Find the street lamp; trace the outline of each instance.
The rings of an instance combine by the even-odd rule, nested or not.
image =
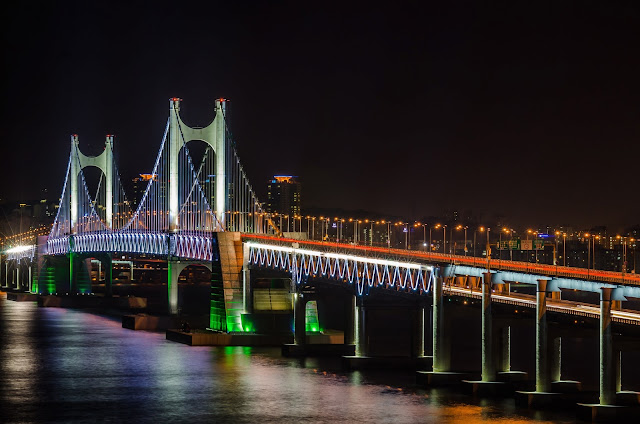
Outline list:
[[[417,227],[422,227],[422,247],[427,248],[427,227],[429,227],[429,250],[431,250],[431,226],[428,224],[423,224],[419,222],[416,222],[415,225]]]
[[[447,225],[446,224],[442,225],[441,224],[437,224],[435,227],[436,229],[443,228],[443,254],[447,253],[446,252],[446,229]]]
[[[463,229],[464,231],[464,256],[468,255],[467,254],[467,232],[468,226],[462,226],[461,224],[456,227],[456,230],[459,230]]]
[[[626,237],[622,237],[619,235],[617,235],[616,238],[621,241],[622,249],[623,250],[622,261],[621,271],[623,274],[626,273],[627,258],[626,245]],[[635,270],[635,265],[634,268]]]
[[[589,272],[590,266],[590,241],[589,239],[590,235],[589,233],[585,233],[584,236],[587,242],[588,252],[587,265],[587,269]]]
[[[384,225],[385,223],[387,226],[387,246],[389,250],[391,245],[390,240],[390,231],[391,223],[392,222],[383,220],[380,222]]]
[[[485,229],[482,225],[481,227],[475,229],[474,231],[474,235],[473,252],[473,256],[476,257],[476,236],[478,231],[483,232],[485,231]]]

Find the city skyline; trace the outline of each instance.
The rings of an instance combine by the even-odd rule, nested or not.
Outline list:
[[[229,119],[238,151],[263,200],[267,198],[260,183],[277,171],[287,170],[304,180],[306,205],[368,210],[396,216],[438,215],[444,209],[472,209],[481,214],[509,216],[522,223],[549,222],[621,228],[637,224],[640,213],[638,166],[640,132],[633,111],[638,109],[640,61],[636,55],[638,8],[599,5],[491,8],[414,5],[405,10],[342,8],[340,12],[281,6],[216,6],[216,25],[203,25],[208,5],[197,18],[187,5],[147,10],[140,6],[103,9],[94,5],[65,5],[35,10],[19,4],[10,6],[14,19],[3,29],[4,47],[9,66],[3,115],[6,132],[1,152],[4,158],[28,157],[28,164],[8,159],[0,174],[4,180],[20,176],[11,187],[3,186],[2,199],[35,199],[45,177],[50,195],[59,196],[71,133],[78,133],[83,152],[100,153],[105,134],[115,134],[115,153],[123,177],[150,171],[162,134],[170,96],[183,97],[183,116],[191,125],[207,125],[216,97],[230,98]],[[172,50],[184,52],[173,66],[165,66]]]

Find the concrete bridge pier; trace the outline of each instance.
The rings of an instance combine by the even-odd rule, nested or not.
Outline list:
[[[364,299],[361,297],[357,297],[355,302],[354,321],[355,356],[360,357],[366,357],[368,353],[368,342],[366,322],[366,309],[364,305]]]
[[[109,297],[113,297],[113,289],[112,285],[113,281],[113,269],[112,256],[107,254],[104,263],[105,261],[105,296]]]
[[[615,302],[625,300],[616,296],[616,289],[612,287],[602,287],[600,299],[600,316],[599,339],[600,350],[599,379],[599,404],[579,404],[578,417],[584,419],[590,419],[594,421],[606,421],[625,420],[634,417],[637,410],[626,406],[617,405],[617,392],[621,387],[621,370],[620,352],[614,348],[612,329],[612,310]],[[634,392],[633,397],[638,396]]]
[[[434,275],[435,279],[432,290],[432,371],[418,371],[416,376],[418,385],[433,387],[455,385],[460,384],[463,379],[467,377],[467,374],[450,371],[450,354],[447,336],[445,332],[443,285],[443,280],[441,276],[439,268],[434,268]]]
[[[21,284],[20,279],[20,265],[18,261],[16,268],[16,274],[15,285],[14,289],[17,290],[19,290]]]
[[[307,300],[304,295],[304,294],[300,292],[296,292],[294,295],[294,343],[299,346],[306,346],[306,308]]]
[[[413,357],[420,358],[425,356],[425,332],[426,328],[425,321],[425,315],[427,311],[424,305],[420,305],[418,308],[418,318],[415,330],[415,334],[413,336],[414,343],[413,344],[413,351],[412,353]]]
[[[168,283],[167,287],[168,293],[168,313],[171,315],[178,315],[178,281],[179,275],[184,268],[185,267],[180,267],[180,261],[172,260],[167,260],[168,270]]]
[[[600,394],[599,399],[601,405],[615,405],[616,395],[616,376],[614,372],[613,344],[612,335],[612,326],[611,317],[613,288],[607,287],[601,289],[600,312],[600,377],[599,388]]]
[[[545,393],[550,391],[551,386],[551,379],[548,356],[548,344],[547,308],[546,304],[548,280],[538,280],[536,295],[537,297],[536,310],[537,314],[536,329],[536,392],[541,392]]]
[[[483,274],[482,291],[482,378],[481,376],[482,382],[491,382],[495,381],[496,374],[492,348],[493,347],[492,330],[492,314],[491,310],[492,302],[491,293],[493,284],[492,283],[492,275],[489,271]]]
[[[539,407],[551,405],[559,401],[561,393],[552,390],[552,381],[556,378],[560,378],[560,342],[553,341],[553,349],[549,344],[549,340],[547,320],[547,299],[551,293],[558,290],[553,288],[552,282],[547,279],[537,279],[536,302],[536,368],[535,391],[531,392],[516,392],[516,402],[529,407]]]

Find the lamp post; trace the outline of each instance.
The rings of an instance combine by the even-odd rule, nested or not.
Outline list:
[[[467,244],[467,232],[468,226],[465,226],[463,227],[464,231],[464,256],[467,256],[468,249]]]
[[[616,239],[621,240],[622,252],[622,258],[621,271],[623,274],[626,273],[626,266],[627,262],[626,251],[626,237],[623,237],[617,234]]]
[[[426,234],[426,230],[427,224],[422,224],[424,223],[417,222],[415,225],[416,227],[421,226],[423,227],[423,246],[425,249],[426,250],[427,245]]]
[[[473,256],[476,257],[476,236],[478,231],[483,232],[484,232],[485,228],[482,226],[480,227],[475,229],[474,231],[474,235],[473,252]]]
[[[389,221],[381,220],[382,224],[385,224],[386,222],[387,228],[387,246],[389,250],[390,248],[391,243],[390,240],[390,232],[391,222]]]
[[[312,240],[315,240],[315,222],[316,218],[315,216],[311,218],[312,224],[312,228],[311,232],[312,236]]]
[[[437,224],[435,228],[437,229],[442,228],[443,228],[443,248],[442,253],[445,254],[446,252],[446,229],[447,225],[445,224],[446,225]]]
[[[563,232],[563,266],[567,267],[566,266],[566,238],[567,234]]]
[[[430,254],[432,251],[432,227],[430,224],[429,229],[429,242],[428,244]],[[635,259],[635,256],[634,257]]]
[[[557,262],[558,249],[559,237],[560,233],[559,231],[555,231],[555,247],[553,259],[553,263],[556,267],[556,274],[557,276],[557,272],[558,260]]]
[[[636,259],[637,254],[636,256],[637,239],[632,238],[631,237],[630,242],[634,244],[632,244],[633,264],[633,268],[632,272],[637,274]]]
[[[590,268],[590,262],[591,264],[590,257],[590,242],[589,238],[590,234],[589,233],[585,233],[584,236],[587,242],[588,252],[587,265],[587,269],[589,272]]]
[[[452,225],[450,228],[450,236],[449,249],[449,253],[450,257],[452,255],[453,243],[453,232],[452,232],[454,227]]]

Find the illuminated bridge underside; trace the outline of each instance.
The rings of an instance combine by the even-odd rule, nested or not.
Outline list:
[[[8,261],[18,261],[22,259],[33,259],[35,255],[36,251],[36,245],[30,245],[26,246],[18,246],[14,248],[8,249],[6,252]]]
[[[363,295],[365,288],[380,287],[400,291],[422,294],[429,291],[434,280],[433,267],[424,265],[335,253],[315,251],[290,247],[255,243],[249,242],[249,265],[274,269],[291,273],[293,279],[298,285],[310,277],[341,281],[355,286],[359,295]]]
[[[600,315],[600,310],[599,306],[577,304],[569,301],[560,301],[548,299],[546,308],[548,312],[553,312],[594,319],[599,319]],[[536,301],[534,296],[519,295],[515,296],[514,294],[504,295],[494,293],[492,296],[492,302],[506,304],[531,309],[536,309]],[[634,325],[640,325],[640,314],[632,312],[612,310],[612,322]],[[458,287],[452,287],[446,286],[445,293],[456,296],[481,300],[482,296],[481,292]]]
[[[47,255],[63,255],[70,252],[79,253],[118,252],[125,253],[170,256],[180,258],[207,261],[212,261],[212,240],[210,235],[206,236],[158,233],[100,233],[96,234],[78,235],[70,237],[50,238],[47,242]]]

